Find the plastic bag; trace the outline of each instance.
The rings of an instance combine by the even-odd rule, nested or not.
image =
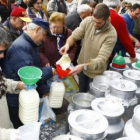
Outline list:
[[[42,126],[43,126],[50,123],[54,122],[56,119],[55,113],[53,111],[49,105],[48,97],[47,96],[44,98],[40,99],[39,114],[39,122],[43,123],[42,124]]]
[[[41,123],[39,122],[34,122],[36,123],[27,124],[22,126],[18,128],[20,132],[21,136],[21,140],[39,140],[40,128]]]

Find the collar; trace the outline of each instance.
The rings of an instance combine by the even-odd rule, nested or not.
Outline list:
[[[101,29],[97,30],[95,28],[94,34],[97,34],[104,31],[109,28],[110,25],[109,22],[106,22],[106,23]]]
[[[23,35],[27,41],[31,43],[33,47],[39,47],[40,45],[41,44],[37,44],[36,41],[35,43],[33,39],[32,41],[32,38],[28,35],[26,31],[24,31]]]

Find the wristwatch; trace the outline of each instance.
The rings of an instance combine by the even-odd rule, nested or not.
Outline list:
[[[87,70],[87,65],[85,63],[83,69],[86,70]]]

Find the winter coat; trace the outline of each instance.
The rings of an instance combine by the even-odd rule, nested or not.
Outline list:
[[[17,73],[20,68],[24,66],[34,66],[39,67],[42,71],[43,72],[42,79],[37,83],[38,85],[37,89],[39,93],[40,97],[45,93],[48,93],[49,91],[49,89],[46,83],[47,80],[52,77],[52,68],[50,67],[40,67],[40,63],[38,47],[40,47],[25,33],[24,32],[21,36],[14,41],[8,50],[6,54],[3,70],[5,72],[5,76],[8,78],[13,79],[17,81],[20,80],[18,75]],[[18,95],[15,95],[7,94],[7,98],[8,104],[9,106],[18,107]]]
[[[41,62],[42,66],[44,66],[48,63],[50,63],[51,66],[55,67],[56,62],[60,59],[61,56],[57,47],[57,37],[52,35],[50,35],[52,36],[48,35],[44,37],[44,40],[43,47],[40,47],[40,54]],[[64,25],[63,30],[63,34],[62,32],[63,37],[62,41],[62,45],[61,47],[65,44],[67,39],[71,34],[71,30],[70,30],[66,27]],[[69,56],[72,62],[74,60],[75,56],[75,55],[77,48],[76,44],[72,46],[68,52]]]

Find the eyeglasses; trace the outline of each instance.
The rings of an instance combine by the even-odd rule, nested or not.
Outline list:
[[[64,26],[50,26],[50,29],[60,29]]]

